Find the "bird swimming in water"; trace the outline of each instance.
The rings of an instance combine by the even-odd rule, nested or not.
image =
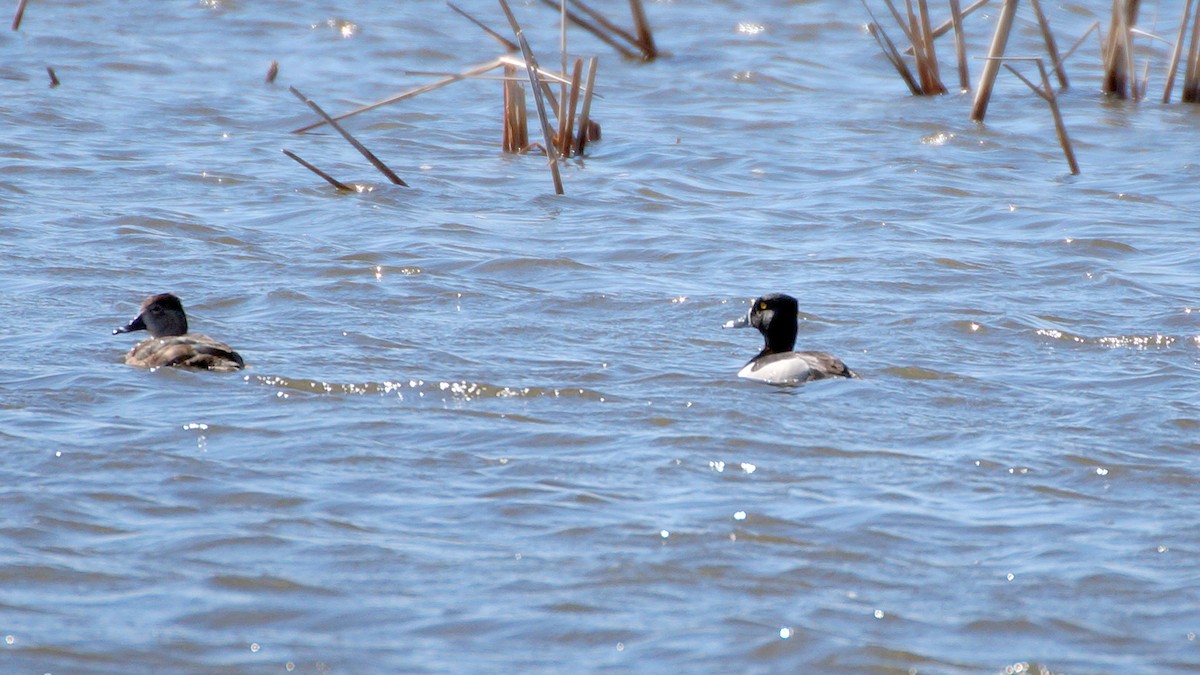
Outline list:
[[[806,351],[796,352],[794,348],[797,332],[798,303],[795,297],[779,293],[771,293],[756,299],[745,316],[725,323],[724,328],[756,327],[764,338],[764,348],[738,372],[739,377],[771,384],[796,384],[812,380],[834,377],[854,378],[858,377],[841,360],[827,353]]]
[[[133,347],[125,357],[125,363],[140,367],[153,368],[172,366],[227,372],[235,371],[245,367],[241,356],[227,345],[202,334],[188,333],[187,319],[181,301],[174,294],[164,293],[148,297],[141,305],[139,314],[125,326],[113,329],[113,335],[147,329],[150,336]]]

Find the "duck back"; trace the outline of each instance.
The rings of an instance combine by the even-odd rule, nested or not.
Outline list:
[[[222,372],[231,372],[244,368],[244,362],[241,356],[227,345],[202,334],[186,334],[184,335],[153,338],[146,339],[134,346],[126,356],[125,362],[130,365],[149,368],[171,366],[204,369]]]

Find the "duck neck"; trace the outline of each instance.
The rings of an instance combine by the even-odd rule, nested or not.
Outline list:
[[[797,333],[797,327],[793,322],[788,325],[772,325],[770,330],[764,336],[765,340],[765,344],[762,355],[774,353],[784,353],[793,351]]]

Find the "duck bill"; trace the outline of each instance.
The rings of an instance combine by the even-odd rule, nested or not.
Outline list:
[[[131,332],[141,330],[147,330],[143,317],[140,313],[136,318],[131,321],[126,325],[122,327],[114,328],[112,332],[113,335]]]
[[[751,326],[750,317],[750,312],[748,312],[740,318],[728,321],[722,325],[723,328],[745,328]]]

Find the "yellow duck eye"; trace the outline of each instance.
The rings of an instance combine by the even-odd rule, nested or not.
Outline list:
[[[766,302],[760,302],[758,308],[760,310],[766,310],[768,306]]]

